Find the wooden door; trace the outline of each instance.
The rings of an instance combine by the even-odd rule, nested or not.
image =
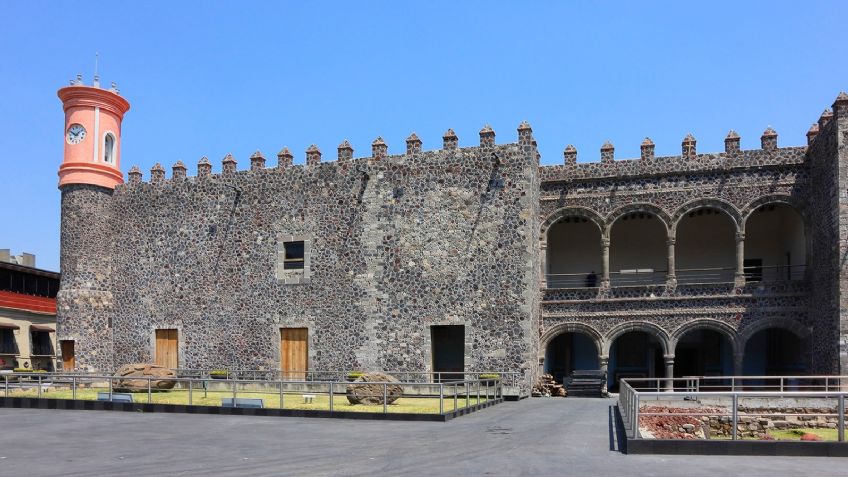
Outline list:
[[[62,340],[60,343],[63,367],[63,371],[67,372],[71,371],[75,369],[75,342],[72,340]]]
[[[155,364],[171,369],[178,369],[178,330],[174,329],[156,329]]]
[[[308,328],[283,328],[281,331],[281,370],[283,379],[298,380],[305,380],[308,367]]]

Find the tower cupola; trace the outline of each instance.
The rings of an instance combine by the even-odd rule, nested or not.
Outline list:
[[[65,114],[64,145],[64,155],[63,162],[59,169],[59,187],[71,184],[86,184],[112,188],[124,181],[120,166],[121,124],[124,115],[130,108],[128,101],[120,96],[115,84],[108,90],[99,87],[99,80],[92,86],[84,86],[79,75],[70,85],[59,90],[58,95],[62,102]]]

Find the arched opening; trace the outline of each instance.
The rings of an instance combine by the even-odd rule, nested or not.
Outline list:
[[[806,262],[806,243],[803,219],[794,208],[786,204],[764,204],[753,211],[746,221],[745,230],[745,251],[744,262],[746,282],[795,280],[803,279]]]
[[[601,232],[596,223],[584,217],[574,216],[565,216],[549,228],[547,236],[547,288],[570,288],[593,287],[598,286],[599,278],[602,271],[601,240]]]
[[[592,337],[587,334],[579,332],[565,332],[552,339],[546,347],[544,366],[545,372],[552,375],[557,383],[563,383],[564,378],[568,377],[573,370],[599,370],[599,351]]]
[[[735,243],[736,225],[732,218],[718,208],[704,207],[689,212],[680,219],[676,228],[675,257],[676,275],[678,283],[701,283],[734,282],[736,263],[736,247]]]
[[[663,347],[659,339],[649,333],[642,331],[631,331],[618,336],[613,342],[610,350],[608,368],[608,390],[617,391],[619,380],[623,378],[647,378],[664,377]]]
[[[724,334],[716,330],[699,328],[688,331],[678,340],[675,348],[674,377],[695,376],[733,376],[733,348],[730,339]]]
[[[103,155],[103,162],[111,164],[114,160],[114,153],[115,139],[112,133],[106,133],[104,138]]]
[[[667,233],[665,225],[657,216],[649,212],[640,211],[628,213],[620,217],[613,223],[610,233],[610,282],[612,286],[640,285],[664,283],[666,279],[667,257]]]
[[[754,334],[746,341],[743,360],[743,374],[751,376],[769,376],[802,375],[808,372],[805,360],[804,344],[801,338],[786,329],[772,327],[764,329]]]

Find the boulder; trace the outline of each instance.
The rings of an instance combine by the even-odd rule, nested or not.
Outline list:
[[[157,365],[138,363],[123,365],[114,376],[122,378],[114,382],[113,390],[120,392],[148,391],[148,378],[154,378],[150,380],[150,389],[153,391],[170,390],[175,386],[176,381],[167,378],[177,378],[176,373],[172,370]]]
[[[347,400],[352,404],[383,404],[384,385],[379,383],[390,383],[385,386],[386,404],[390,404],[402,397],[403,389],[396,378],[390,375],[378,372],[364,373],[352,383],[347,386],[346,391]]]

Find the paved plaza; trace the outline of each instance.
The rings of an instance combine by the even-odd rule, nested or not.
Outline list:
[[[529,475],[601,476],[612,475],[700,476],[743,475],[747,477],[786,475],[844,476],[848,461],[831,458],[700,456],[627,456],[614,449],[616,439],[610,433],[609,418],[612,399],[562,399],[548,398],[509,402],[445,423],[382,422],[308,418],[277,418],[12,409],[0,409],[0,476],[181,475],[231,475],[248,476],[271,475],[405,475]]]

